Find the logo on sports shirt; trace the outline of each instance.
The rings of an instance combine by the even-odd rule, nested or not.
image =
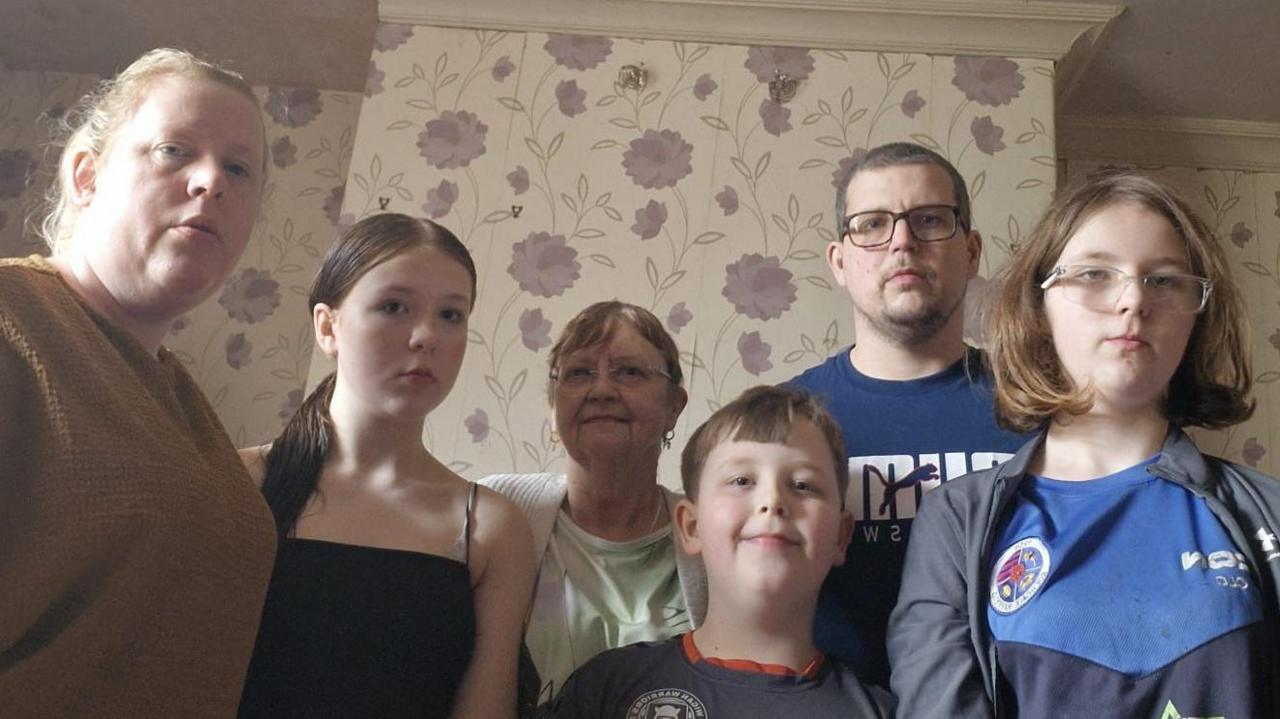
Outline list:
[[[694,694],[682,689],[669,688],[646,692],[633,701],[625,715],[626,719],[704,719],[708,716],[705,706]]]
[[[1165,707],[1160,719],[1226,719],[1221,716],[1203,717],[1193,717],[1189,716],[1185,717],[1179,712],[1171,700],[1169,700]]]
[[[995,570],[990,593],[990,602],[993,609],[1000,614],[1009,614],[1021,608],[1037,594],[1047,581],[1051,568],[1051,557],[1047,548],[1040,539],[1032,537],[1020,540],[1006,549],[995,563]]]

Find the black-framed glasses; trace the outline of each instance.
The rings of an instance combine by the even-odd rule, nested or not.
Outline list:
[[[631,387],[645,385],[652,379],[659,376],[674,382],[670,373],[662,367],[626,364],[607,367],[605,372],[611,381],[620,386]],[[567,388],[579,389],[591,386],[600,375],[599,367],[590,365],[571,365],[550,373],[550,379]]]
[[[1204,311],[1214,283],[1209,279],[1189,274],[1165,272],[1136,275],[1130,275],[1114,267],[1086,265],[1056,266],[1039,286],[1045,290],[1058,285],[1067,300],[1093,310],[1112,311],[1128,284],[1134,281],[1139,282],[1144,294],[1158,308],[1182,314],[1197,314]]]
[[[876,247],[888,243],[891,239],[894,228],[899,220],[906,219],[909,232],[917,242],[933,242],[951,239],[960,226],[958,207],[951,205],[927,205],[914,208],[898,213],[882,210],[875,210],[853,213],[844,219],[844,233],[855,246],[866,248]]]

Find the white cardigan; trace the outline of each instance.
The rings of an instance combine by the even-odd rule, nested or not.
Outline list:
[[[516,503],[525,514],[531,526],[534,550],[540,566],[548,546],[558,511],[567,493],[566,475],[562,474],[537,473],[533,474],[495,474],[483,478],[478,482],[504,495]],[[707,605],[707,582],[704,568],[699,557],[687,554],[673,533],[672,541],[675,549],[677,575],[693,629],[704,621]],[[666,502],[670,517],[674,517],[674,506],[684,496],[659,485]]]

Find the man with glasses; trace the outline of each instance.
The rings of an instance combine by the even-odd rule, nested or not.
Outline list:
[[[963,307],[967,282],[977,274],[983,242],[973,226],[965,180],[945,158],[917,144],[894,143],[876,147],[852,165],[836,192],[837,239],[828,245],[826,258],[837,283],[847,291],[853,306],[855,344],[790,381],[822,398],[844,432],[851,467],[847,502],[857,524],[845,563],[833,569],[823,589],[815,622],[815,640],[820,649],[851,662],[866,681],[888,687],[889,667],[884,645],[888,617],[895,603],[911,521],[923,494],[944,481],[1003,462],[1024,442],[1022,436],[999,430],[993,416],[991,386],[979,352],[964,345]]]

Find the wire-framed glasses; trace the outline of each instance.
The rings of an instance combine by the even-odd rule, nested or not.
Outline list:
[[[1054,268],[1039,286],[1045,290],[1055,286],[1061,287],[1065,299],[1093,310],[1111,311],[1130,282],[1138,281],[1144,294],[1155,307],[1177,313],[1194,314],[1203,312],[1213,288],[1213,281],[1192,274],[1165,272],[1131,275],[1110,266],[1066,265]]]
[[[959,224],[959,208],[951,205],[928,205],[909,209],[900,213],[883,210],[873,210],[854,213],[844,219],[844,233],[855,246],[866,248],[876,247],[889,242],[897,222],[904,219],[913,238],[919,242],[935,242],[949,239],[955,235]]]
[[[670,372],[660,367],[631,364],[621,364],[607,367],[605,373],[614,384],[626,387],[640,386],[646,384],[652,379],[659,376],[673,382]],[[570,365],[559,369],[550,373],[550,379],[567,388],[579,389],[593,385],[601,371],[596,365],[583,365]]]

